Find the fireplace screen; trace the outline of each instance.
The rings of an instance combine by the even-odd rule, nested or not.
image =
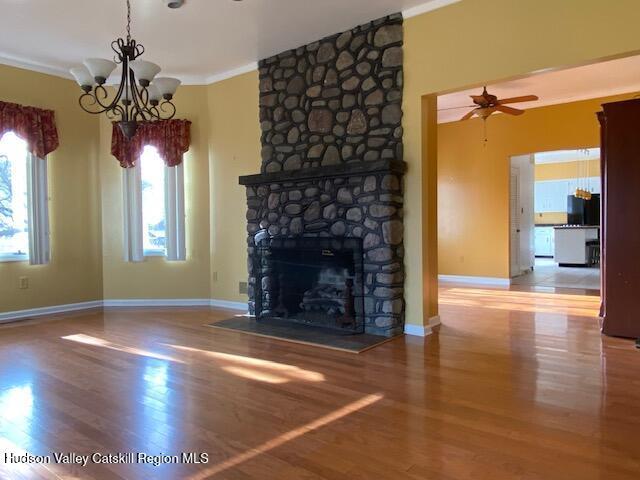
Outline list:
[[[347,333],[364,333],[364,328],[362,239],[350,238],[345,239],[311,238],[273,238],[263,241],[257,248],[255,271],[258,272],[256,286],[256,317],[262,321],[267,321],[271,318],[284,319],[294,322],[337,330]]]

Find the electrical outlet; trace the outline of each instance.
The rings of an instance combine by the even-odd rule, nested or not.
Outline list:
[[[22,277],[19,277],[19,283],[18,288],[21,289],[28,289],[29,287],[29,281],[28,277],[24,276],[20,276]]]
[[[212,280],[213,282],[217,282],[218,280],[218,272],[212,272]]]
[[[248,292],[248,283],[246,282],[239,282],[239,293],[242,294],[247,294]]]

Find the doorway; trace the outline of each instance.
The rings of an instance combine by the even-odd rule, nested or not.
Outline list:
[[[510,278],[516,277],[533,271],[535,258],[534,251],[534,191],[533,187],[534,177],[534,155],[519,155],[510,158],[510,186],[509,190],[510,206]]]
[[[530,257],[523,250],[511,249],[511,283],[517,285],[571,288],[590,290],[600,290],[600,151],[598,147],[541,152],[529,155],[533,168],[533,175],[524,180],[520,177],[515,190],[511,190],[510,199],[512,242],[519,241],[517,235],[522,235],[524,222],[529,229],[527,235],[531,232]],[[512,157],[512,176],[519,173],[522,163],[517,161],[518,157]],[[523,254],[530,262],[531,269],[520,268]],[[525,211],[521,205],[529,202],[534,208]],[[522,194],[527,188],[530,194]]]

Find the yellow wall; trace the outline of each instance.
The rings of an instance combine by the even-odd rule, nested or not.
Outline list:
[[[247,294],[239,294],[239,281],[247,282],[246,204],[245,187],[238,185],[238,176],[259,173],[261,164],[260,150],[261,148],[260,137],[258,101],[258,74],[254,71],[209,86],[207,91],[210,120],[209,135],[211,190],[210,196],[212,217],[211,268],[212,275],[211,290],[211,298],[234,301],[247,301]]]
[[[101,118],[100,177],[102,188],[102,207],[104,299],[209,299],[209,220],[210,216],[209,205],[208,118],[206,99],[206,86],[182,86],[175,97],[175,103],[178,108],[176,118],[186,118],[192,121],[190,150],[184,155],[186,234],[187,260],[183,262],[169,262],[163,257],[146,257],[142,263],[125,262],[123,252],[123,220],[122,169],[114,157],[110,155],[111,124],[106,117]]]
[[[563,162],[559,163],[539,164],[535,164],[535,181],[543,181],[565,179],[572,179],[588,177],[600,177],[600,161],[597,159]]]
[[[438,125],[439,236],[438,237],[440,274],[509,278],[509,172],[511,156],[538,152],[599,146],[599,125],[595,114],[602,103],[634,96],[630,95],[603,98],[527,110],[523,116],[493,115],[487,122],[488,143],[483,142],[483,122],[479,119]],[[558,178],[575,178],[575,163],[536,165],[536,176],[566,175]],[[565,223],[567,215],[538,218],[537,223]],[[598,160],[593,160],[594,176],[598,171]]]
[[[79,89],[74,82],[47,75],[0,65],[0,100],[54,110],[61,146],[48,157],[50,224],[52,255],[49,265],[32,266],[25,262],[0,262],[0,312],[96,300],[102,299],[101,244],[99,194],[97,175],[98,119],[80,111],[77,102]],[[18,289],[18,279],[21,275],[29,277],[29,289]]]
[[[535,225],[546,225],[557,224],[562,225],[567,223],[567,212],[544,212],[540,213],[535,213]]]
[[[424,311],[423,293],[428,291],[421,266],[430,247],[424,237],[420,223],[424,180],[422,170],[437,159],[422,147],[422,135],[428,135],[428,125],[422,125],[422,95],[452,91],[525,75],[546,69],[574,66],[639,51],[640,38],[637,34],[637,25],[640,20],[640,7],[636,0],[618,0],[611,2],[596,0],[463,0],[450,6],[405,20],[405,86],[403,99],[405,159],[409,167],[405,182],[405,222],[407,323],[422,324],[430,313]],[[501,266],[494,276],[506,276],[508,271]],[[488,25],[500,25],[500,28],[483,28]],[[441,266],[440,272],[447,270]]]

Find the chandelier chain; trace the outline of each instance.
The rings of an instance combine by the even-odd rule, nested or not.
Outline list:
[[[129,42],[131,39],[131,27],[130,29],[131,21],[131,13],[130,0],[126,0],[127,8],[127,41]]]

